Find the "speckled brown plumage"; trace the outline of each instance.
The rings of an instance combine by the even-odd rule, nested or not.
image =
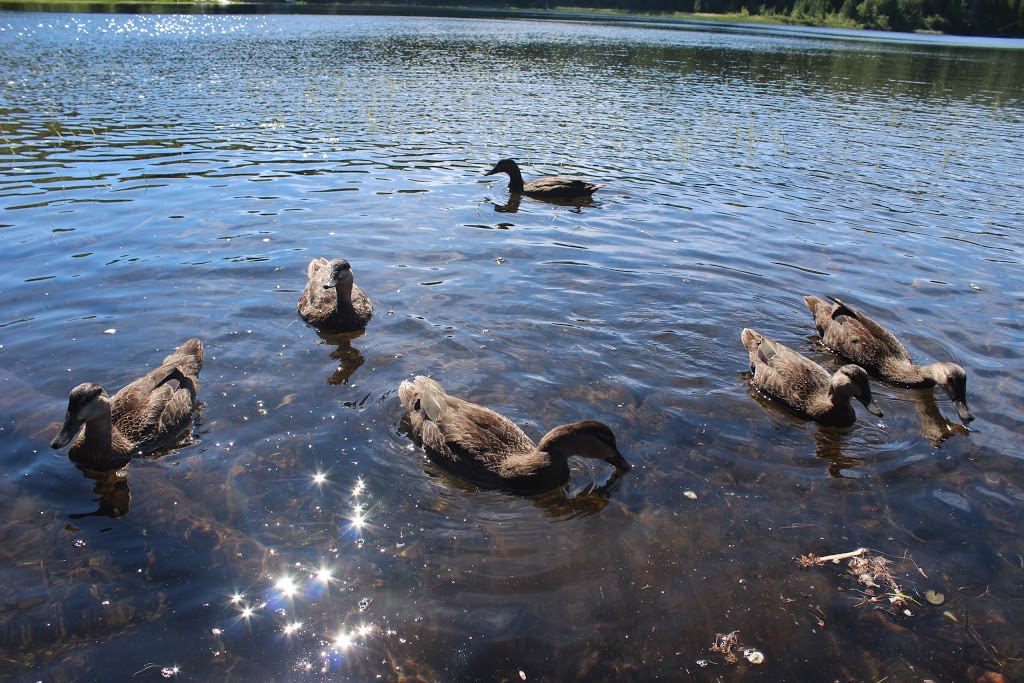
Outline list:
[[[326,333],[352,332],[363,329],[372,318],[373,310],[369,297],[355,284],[350,264],[346,259],[311,259],[307,269],[308,280],[299,300],[297,310],[305,321]]]
[[[561,176],[546,177],[529,183],[524,182],[519,166],[512,158],[501,159],[486,175],[488,176],[499,173],[506,173],[510,178],[508,189],[510,193],[519,193],[540,198],[562,198],[587,197],[603,186],[576,178]]]
[[[966,402],[966,371],[955,363],[941,362],[923,366],[913,364],[903,344],[882,325],[837,299],[831,303],[817,296],[805,296],[804,301],[814,317],[816,327],[824,345],[834,352],[863,367],[871,374],[885,381],[909,387],[927,387],[940,386],[953,402],[959,416],[965,424],[975,419]]]
[[[419,375],[411,381],[403,381],[399,389],[400,400],[408,411],[413,430],[434,462],[453,473],[480,485],[523,492],[536,492],[556,488],[565,484],[571,476],[567,460],[572,454],[604,460],[624,471],[632,468],[617,449],[613,431],[598,421],[586,421],[555,427],[536,444],[513,422],[488,408],[448,395],[436,381]]]
[[[798,415],[809,418],[826,425],[844,427],[852,425],[857,417],[849,399],[856,398],[871,412],[881,418],[882,414],[872,398],[867,373],[860,367],[853,365],[843,366],[832,376],[825,368],[795,351],[750,329],[744,329],[741,336],[744,347],[748,350],[753,384],[765,393],[776,399]]]
[[[109,470],[123,467],[133,456],[150,453],[173,444],[191,427],[198,386],[198,376],[206,357],[201,340],[193,338],[187,341],[166,357],[160,366],[126,386],[110,398],[99,384],[89,382],[78,385],[71,392],[64,423],[50,445],[56,450],[74,439],[68,454],[72,461],[90,469]]]

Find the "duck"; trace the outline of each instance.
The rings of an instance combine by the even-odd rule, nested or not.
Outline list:
[[[325,258],[313,258],[307,266],[307,283],[299,299],[297,311],[304,320],[325,333],[353,332],[364,329],[373,316],[372,302],[363,290],[356,285],[350,263],[346,259],[336,258],[329,261]]]
[[[508,191],[513,194],[519,193],[538,198],[565,198],[588,197],[605,185],[592,183],[580,179],[562,176],[545,177],[525,184],[520,169],[516,161],[510,157],[500,160],[485,176],[501,173],[506,173],[510,179],[508,187]]]
[[[741,334],[743,344],[749,353],[752,382],[757,388],[780,402],[793,412],[827,426],[846,427],[853,425],[857,417],[849,399],[854,398],[861,402],[868,411],[879,417],[884,417],[882,412],[872,398],[867,371],[860,367],[852,364],[842,366],[832,375],[822,366],[797,352],[746,327]]]
[[[483,406],[447,394],[437,381],[424,376],[401,382],[398,395],[408,414],[414,435],[420,440],[431,460],[446,470],[477,485],[521,493],[539,493],[564,486],[570,479],[568,459],[571,455],[603,460],[616,467],[617,472],[630,471],[632,467],[618,449],[613,431],[602,422],[589,420],[556,426],[536,444],[511,420]]]
[[[805,296],[803,300],[813,316],[818,333],[824,346],[840,356],[865,368],[869,373],[886,382],[910,388],[928,388],[938,385],[950,397],[961,421],[967,425],[974,417],[967,403],[966,390],[967,378],[966,371],[959,365],[949,362],[938,362],[922,366],[913,363],[905,347],[896,337],[880,324],[836,298],[829,301],[817,296]]]
[[[87,469],[99,471],[116,470],[125,466],[133,456],[150,454],[173,444],[191,427],[199,387],[198,375],[205,361],[204,346],[198,338],[192,338],[185,342],[163,360],[160,366],[127,385],[110,397],[100,384],[92,382],[81,383],[71,390],[64,422],[51,443],[52,449],[59,449],[71,442],[68,454],[71,461]]]

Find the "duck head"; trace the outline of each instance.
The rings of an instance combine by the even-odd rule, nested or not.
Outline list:
[[[350,263],[344,259],[334,259],[330,262],[331,270],[328,279],[323,285],[323,289],[329,289],[337,287],[339,283],[351,285],[354,281]]]
[[[583,457],[603,460],[623,471],[630,471],[633,467],[618,450],[614,434],[608,426],[600,422],[590,420],[556,427],[544,437],[538,447],[539,450],[554,451],[563,451],[566,455],[575,454]]]
[[[859,366],[850,364],[841,367],[833,377],[833,391],[855,398],[862,403],[869,412],[879,417],[884,417],[883,413],[874,401],[871,393],[868,374],[864,369]]]
[[[519,173],[519,169],[517,163],[511,158],[506,158],[500,160],[492,169],[484,175],[488,176],[500,173],[505,173],[511,176]]]
[[[967,405],[966,396],[966,386],[967,378],[966,373],[962,367],[954,363],[942,362],[933,364],[929,368],[935,381],[951,399],[961,420],[965,424],[973,420],[974,416]]]
[[[75,387],[71,392],[65,418],[62,426],[51,442],[51,448],[56,449],[63,447],[73,439],[87,422],[110,415],[110,408],[107,394],[101,386],[95,383],[84,383]]]

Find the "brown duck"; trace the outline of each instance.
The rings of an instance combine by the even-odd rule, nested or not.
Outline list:
[[[953,363],[941,362],[923,366],[913,364],[907,351],[901,342],[880,324],[837,299],[832,299],[833,303],[816,296],[805,296],[804,301],[814,317],[816,327],[824,345],[837,354],[863,367],[871,374],[886,382],[913,388],[940,386],[951,399],[962,422],[966,424],[974,419],[966,400],[966,373],[962,367]]]
[[[855,423],[856,415],[850,401],[851,397],[859,400],[869,412],[882,418],[883,414],[872,398],[868,376],[864,369],[854,365],[844,365],[833,376],[822,366],[793,350],[750,329],[743,329],[742,342],[749,353],[752,381],[755,386],[799,415],[829,426],[846,427]]]
[[[400,400],[408,412],[413,431],[433,461],[445,469],[479,485],[525,493],[546,491],[564,485],[570,478],[568,458],[572,455],[603,460],[626,472],[632,468],[618,450],[612,430],[601,422],[585,421],[560,426],[551,430],[536,444],[513,422],[488,408],[448,395],[435,380],[418,375],[411,381],[403,381],[399,389]]]
[[[110,397],[99,384],[89,382],[78,385],[71,392],[64,423],[50,445],[57,450],[74,439],[68,453],[70,459],[81,466],[96,470],[112,470],[125,466],[133,456],[151,453],[173,444],[191,427],[198,389],[198,376],[206,357],[201,341],[194,338],[187,341],[165,358],[161,366],[132,382]]]
[[[298,303],[297,310],[305,321],[326,333],[352,332],[363,329],[371,319],[373,312],[372,304],[365,292],[356,285],[350,264],[346,259],[334,259],[328,262],[325,258],[311,259],[307,269],[308,281]]]
[[[508,189],[510,193],[519,193],[539,198],[563,198],[588,197],[604,185],[591,183],[580,179],[562,176],[545,177],[528,183],[524,182],[519,166],[512,158],[501,159],[485,176],[501,173],[506,173],[510,178]]]

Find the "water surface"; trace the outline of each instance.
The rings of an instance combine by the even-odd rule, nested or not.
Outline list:
[[[1,673],[22,680],[595,680],[968,680],[987,670],[1020,679],[1024,480],[1021,473],[1024,168],[1024,52],[1003,41],[851,40],[824,32],[448,18],[71,15],[0,13],[0,426],[3,479]],[[967,367],[974,422],[966,432],[945,395],[873,385],[884,420],[861,411],[854,429],[827,430],[792,417],[750,391],[739,331],[749,325],[835,369],[839,362],[817,345],[802,294],[839,295],[889,326],[921,361],[950,360]],[[525,498],[462,485],[427,462],[409,437],[395,389],[412,374],[431,374],[451,391],[504,412],[537,438],[554,425],[592,417],[609,423],[635,470],[616,480],[602,463],[576,461],[567,491]],[[115,391],[196,334],[206,343],[201,415],[191,442],[162,457],[131,463],[124,476],[90,480],[47,444],[62,420],[70,387],[89,379]],[[365,335],[324,340],[294,314],[309,258],[345,256],[376,308]],[[589,204],[568,207],[509,197],[502,181],[482,174],[504,155],[521,160],[527,178],[564,171],[607,183]],[[863,547],[891,558],[906,606],[873,597],[839,566],[800,570],[792,558]],[[765,663],[731,662],[710,646],[732,632]]]

